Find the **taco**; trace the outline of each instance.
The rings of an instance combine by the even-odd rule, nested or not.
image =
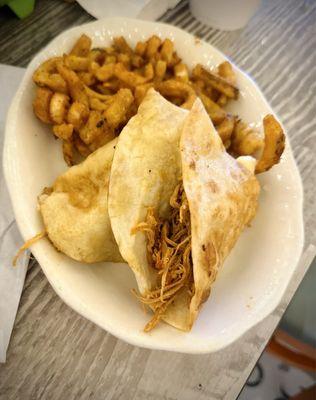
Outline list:
[[[162,319],[177,328],[186,331],[190,330],[202,305],[210,295],[211,286],[216,278],[219,269],[243,230],[250,222],[256,213],[259,190],[259,183],[254,175],[255,161],[252,157],[241,157],[236,160],[228,154],[200,100],[196,100],[190,112],[174,106],[151,88],[140,106],[138,114],[131,119],[120,135],[116,148],[111,169],[109,195],[109,213],[112,229],[122,255],[134,272],[139,288],[138,298],[155,312],[144,330],[149,331]]]
[[[55,248],[77,261],[91,263],[104,261],[123,262],[122,258],[112,232],[107,207],[110,169],[117,139],[115,139],[93,153],[80,164],[72,167],[57,178],[52,187],[45,189],[38,199],[38,203],[45,227],[45,232]]]

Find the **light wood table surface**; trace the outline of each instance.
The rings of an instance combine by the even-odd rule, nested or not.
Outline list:
[[[62,302],[53,291],[36,261],[30,262],[25,284],[7,356],[7,363],[0,366],[0,400],[70,399],[174,400],[235,399],[278,323],[306,270],[306,266],[313,256],[313,248],[309,247],[280,305],[275,312],[226,349],[213,354],[197,356],[146,350],[134,347],[117,339],[80,316]],[[316,240],[315,186],[316,148],[316,2],[311,0],[262,1],[260,8],[245,29],[232,32],[222,32],[202,25],[192,17],[185,1],[163,16],[161,20],[178,26],[215,45],[255,79],[270,103],[286,127],[301,174],[304,186],[305,249]],[[0,9],[0,62],[24,67],[40,49],[59,33],[70,27],[84,23],[93,19],[76,3],[70,3],[59,0],[37,0],[34,14],[21,22],[7,10]]]

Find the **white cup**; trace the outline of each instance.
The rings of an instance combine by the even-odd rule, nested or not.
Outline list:
[[[193,16],[203,23],[218,29],[231,31],[242,28],[246,25],[257,9],[260,3],[260,0],[190,0],[190,8]]]

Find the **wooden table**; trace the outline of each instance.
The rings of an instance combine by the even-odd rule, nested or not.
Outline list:
[[[156,400],[235,399],[270,337],[306,270],[304,261],[292,280],[286,295],[277,310],[231,346],[215,354],[196,356],[145,350],[131,346],[117,339],[78,315],[61,301],[53,291],[35,260],[30,263],[20,305],[7,357],[7,363],[0,367],[0,400],[16,399],[137,399]],[[164,15],[161,20],[178,26],[208,41],[220,49],[256,80],[287,129],[304,184],[305,202],[304,210],[306,245],[316,242],[315,186],[316,148],[315,134],[316,130],[315,56],[316,40],[316,2],[312,0],[262,1],[261,7],[245,29],[233,32],[222,32],[202,25],[191,16],[186,2],[182,2],[173,10]],[[35,53],[59,33],[72,26],[94,19],[75,3],[67,3],[60,0],[37,0],[35,12],[28,18],[20,22],[8,10],[0,9],[0,62],[25,67]],[[312,249],[305,256],[305,261],[312,257]]]

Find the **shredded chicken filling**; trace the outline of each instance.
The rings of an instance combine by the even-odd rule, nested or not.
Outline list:
[[[154,311],[154,315],[146,325],[144,329],[147,332],[153,329],[162,318],[168,307],[183,288],[189,291],[190,296],[193,296],[194,285],[193,284],[193,274],[191,252],[191,235],[190,212],[188,203],[182,182],[176,186],[176,187],[170,199],[171,212],[169,220],[160,220],[155,213],[153,208],[149,208],[146,217],[146,221],[139,224],[133,229],[133,232],[144,232],[147,237],[147,252],[149,263],[158,273],[158,280],[157,287],[144,295],[136,295],[142,303],[151,307]]]

